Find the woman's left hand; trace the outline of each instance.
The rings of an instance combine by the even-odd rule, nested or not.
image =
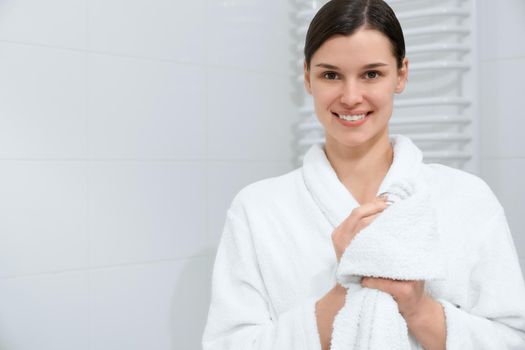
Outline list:
[[[363,277],[361,283],[363,287],[378,289],[391,295],[397,303],[401,315],[407,320],[415,318],[420,314],[425,312],[425,305],[427,305],[430,298],[424,291],[424,281],[413,281],[395,280],[383,278]]]
[[[440,303],[424,292],[424,281],[404,281],[381,278],[363,277],[361,283],[363,287],[378,289],[391,295],[397,303],[399,311],[405,320],[409,329],[421,345],[426,349],[446,349],[446,323],[444,310]]]

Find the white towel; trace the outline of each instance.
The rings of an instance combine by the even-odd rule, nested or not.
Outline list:
[[[412,178],[390,184],[387,192],[392,204],[373,220],[369,225],[356,235],[343,254],[337,272],[338,282],[347,288],[346,302],[335,318],[331,346],[332,350],[366,349],[381,350],[385,349],[396,350],[410,350],[407,326],[394,299],[388,294],[378,290],[360,287],[360,283],[362,276],[379,277],[401,280],[429,280],[443,278],[444,271],[439,248],[439,238],[435,214],[425,185]]]

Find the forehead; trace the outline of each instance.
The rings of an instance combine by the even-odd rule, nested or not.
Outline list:
[[[325,41],[314,54],[311,61],[312,66],[319,62],[332,64],[340,67],[349,64],[355,65],[368,64],[372,61],[376,62],[381,62],[390,64],[395,63],[395,58],[392,51],[392,46],[388,38],[379,31],[371,29],[361,29],[351,35],[337,35],[330,38]]]

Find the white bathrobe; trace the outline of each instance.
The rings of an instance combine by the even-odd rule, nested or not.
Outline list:
[[[331,239],[332,231],[359,205],[337,177],[326,157],[322,145],[315,145],[306,153],[302,167],[281,176],[263,180],[247,186],[238,193],[228,210],[224,230],[217,253],[213,275],[211,304],[203,339],[203,350],[270,350],[321,349],[315,315],[315,303],[336,284],[337,261]],[[480,350],[525,349],[525,287],[516,252],[503,209],[488,186],[478,177],[443,165],[422,163],[422,153],[409,139],[400,135],[391,135],[395,159],[379,189],[378,195],[397,179],[417,176],[427,183],[436,214],[440,246],[444,256],[445,279],[426,282],[427,291],[443,305],[445,312],[448,350]],[[411,335],[411,349],[422,349]]]

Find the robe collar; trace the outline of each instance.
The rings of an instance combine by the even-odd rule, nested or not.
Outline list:
[[[333,227],[337,227],[345,219],[346,219],[353,209],[360,205],[357,201],[339,179],[336,173],[325,154],[324,148],[324,144],[313,144],[304,156],[302,171],[305,184],[313,199]],[[407,137],[402,135],[390,135],[389,140],[393,147],[393,161],[379,188],[377,195],[385,192],[391,183],[404,178],[415,177],[419,174],[423,158],[421,150]]]

